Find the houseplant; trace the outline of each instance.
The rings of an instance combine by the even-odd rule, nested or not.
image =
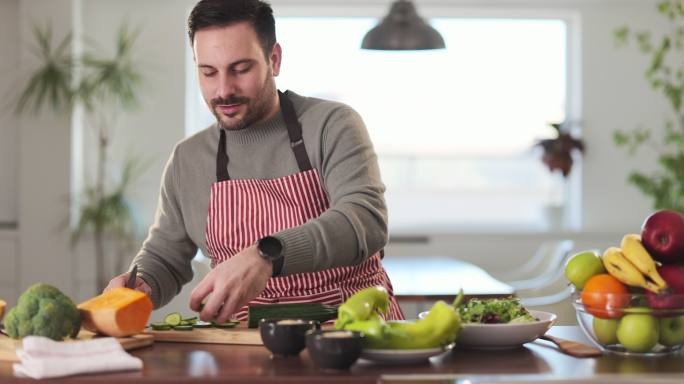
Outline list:
[[[637,44],[641,52],[649,58],[649,64],[645,72],[645,77],[652,89],[661,94],[667,101],[670,111],[664,122],[664,130],[656,132],[649,128],[638,128],[630,130],[617,130],[613,137],[615,143],[632,155],[642,148],[652,150],[657,157],[658,170],[648,173],[635,170],[629,174],[628,181],[650,198],[654,209],[671,209],[684,212],[684,109],[682,105],[684,97],[684,63],[681,59],[684,49],[684,0],[664,0],[657,3],[657,10],[669,23],[669,31],[659,36],[654,36],[650,31],[635,31],[626,26],[617,29],[614,36],[617,44],[622,47],[633,40]]]
[[[133,47],[139,32],[132,31],[125,25],[118,31],[115,52],[112,57],[104,57],[95,53],[92,48],[78,57],[74,57],[71,52],[72,34],[67,34],[55,47],[50,25],[43,28],[35,27],[34,32],[36,46],[34,52],[38,57],[40,65],[32,71],[19,97],[16,108],[17,114],[32,113],[48,107],[58,114],[71,112],[76,105],[83,106],[86,126],[94,131],[97,157],[95,181],[86,186],[79,209],[79,219],[72,233],[72,243],[76,243],[88,232],[92,232],[95,246],[95,270],[96,289],[101,290],[108,283],[105,260],[105,239],[114,238],[118,248],[115,268],[122,269],[124,250],[131,247],[134,234],[134,220],[126,195],[131,184],[142,168],[139,159],[131,156],[124,164],[118,181],[111,181],[106,171],[111,167],[108,154],[118,113],[132,108],[138,105],[137,92],[142,78],[132,59]]]
[[[566,123],[551,123],[549,124],[555,131],[555,137],[548,139],[541,139],[534,145],[543,149],[542,161],[551,172],[560,171],[563,177],[567,178],[571,171],[573,164],[573,156],[576,152],[583,153],[586,148],[582,140],[574,138],[570,133]]]

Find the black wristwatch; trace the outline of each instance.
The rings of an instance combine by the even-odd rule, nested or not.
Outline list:
[[[284,259],[283,256],[283,246],[280,240],[272,236],[267,236],[260,239],[257,243],[257,249],[259,254],[263,259],[271,262],[273,266],[273,271],[272,276],[274,277],[279,275],[282,269]]]

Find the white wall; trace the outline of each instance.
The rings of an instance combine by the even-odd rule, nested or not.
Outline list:
[[[19,0],[1,0],[0,5],[0,53],[0,101],[0,151],[0,228],[17,222],[18,212],[16,207],[17,193],[17,155],[16,151],[18,120],[12,112],[14,105],[9,101],[14,99],[14,89],[16,85],[17,72],[19,67],[19,40],[17,40]]]
[[[569,237],[578,239],[582,247],[604,246],[619,241],[619,233],[638,231],[640,223],[650,210],[649,201],[624,181],[630,170],[636,167],[653,168],[654,158],[645,155],[630,161],[612,142],[612,131],[618,128],[631,128],[640,123],[646,126],[661,127],[666,105],[663,99],[649,89],[642,75],[648,61],[633,48],[616,50],[612,38],[612,30],[625,23],[653,30],[663,28],[664,24],[654,9],[655,0],[451,0],[417,1],[421,13],[427,16],[459,15],[471,16],[496,14],[502,7],[524,15],[540,11],[576,13],[581,23],[581,106],[584,138],[588,146],[581,176],[583,231],[579,233],[537,234],[498,233],[494,234],[439,234],[428,244],[410,246],[391,244],[387,255],[409,255],[418,253],[447,254],[480,262],[484,265],[498,265],[501,260],[512,264],[532,253],[542,239],[550,237]],[[102,52],[111,52],[116,29],[126,17],[131,25],[143,27],[136,49],[144,72],[145,84],[140,93],[142,105],[139,110],[121,116],[112,153],[113,161],[119,164],[129,151],[152,158],[152,165],[136,186],[132,199],[144,229],[152,222],[161,170],[173,145],[184,136],[184,87],[185,17],[195,0],[83,0],[83,32],[100,44]],[[390,0],[354,1],[272,0],[276,14],[293,15],[305,9],[305,14],[360,15],[384,16]],[[51,266],[23,263],[22,285],[48,277]],[[0,215],[4,206],[15,207],[17,196],[31,195],[28,183],[21,183],[14,201],[7,190],[0,187]],[[87,293],[93,270],[79,267],[73,290]],[[38,223],[29,220],[20,222],[21,243],[30,241]],[[91,174],[93,154],[91,138],[86,135],[84,142],[86,173]],[[0,159],[18,157],[30,162],[27,155],[7,152],[0,142]],[[72,263],[84,268],[91,253],[83,250]],[[44,192],[43,199],[60,199],[61,188]],[[60,168],[51,177],[69,179],[69,170]],[[26,1],[0,0],[0,7],[15,6]],[[27,180],[27,168],[11,168],[19,170],[18,178]],[[0,37],[3,46],[19,39],[15,37]],[[34,20],[23,14],[18,21],[24,25]],[[28,250],[20,246],[16,257],[25,257]],[[41,219],[55,221],[58,215],[56,211]],[[68,147],[68,142],[56,140],[51,144]],[[8,114],[0,111],[0,121],[4,125]],[[312,4],[327,6],[318,11],[312,11]],[[58,12],[40,14],[62,17]],[[5,18],[12,19],[1,12],[0,25]],[[8,80],[0,76],[0,86]],[[59,254],[66,260],[71,256]],[[45,5],[53,1],[41,0]],[[0,164],[0,178],[4,168]]]

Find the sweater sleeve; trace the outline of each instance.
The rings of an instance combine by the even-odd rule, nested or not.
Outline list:
[[[150,286],[152,291],[151,297],[156,309],[163,306],[179,293],[183,285],[191,280],[193,275],[191,261],[197,252],[197,247],[187,234],[178,198],[180,185],[177,172],[177,167],[179,147],[177,146],[167,163],[163,173],[157,209],[154,223],[150,228],[147,237],[133,262],[139,266],[139,272],[141,276]]]
[[[330,207],[321,216],[302,225],[281,231],[274,235],[283,243],[284,262],[281,274],[285,275],[302,272],[317,271],[333,267],[356,265],[362,262],[384,247],[387,242],[387,211],[383,195],[386,188],[381,180],[377,158],[365,126],[360,116],[352,109],[348,107],[334,109],[326,121],[321,139],[321,175],[330,199]]]

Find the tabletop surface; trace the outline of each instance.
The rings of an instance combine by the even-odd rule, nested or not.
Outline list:
[[[544,341],[535,341],[517,349],[493,351],[456,349],[417,365],[382,365],[360,360],[348,371],[322,371],[315,368],[306,351],[302,352],[299,357],[281,358],[271,358],[270,352],[261,346],[245,346],[208,344],[156,343],[152,346],[131,352],[144,361],[143,371],[72,377],[47,382],[86,382],[110,383],[133,382],[149,383],[176,382],[189,383],[196,382],[258,383],[273,382],[304,383],[308,382],[345,383],[370,383],[387,382],[408,383],[412,382],[461,383],[465,378],[472,382],[523,381],[558,380],[604,382],[628,382],[630,377],[643,381],[643,375],[655,375],[648,378],[649,383],[672,381],[679,383],[684,375],[684,354],[655,358],[638,358],[607,354],[601,357],[580,359],[562,354],[552,345]],[[550,333],[556,336],[589,343],[577,326],[553,327]],[[34,381],[13,378],[11,364],[0,362],[0,383],[26,383]]]

